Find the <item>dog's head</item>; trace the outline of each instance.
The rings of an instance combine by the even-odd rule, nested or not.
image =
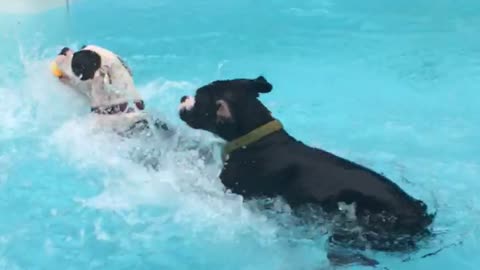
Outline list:
[[[62,72],[64,74],[71,79],[79,79],[77,80],[85,81],[93,78],[98,69],[101,67],[101,56],[97,52],[90,50],[82,50],[75,52],[69,48],[65,47],[60,51],[55,60],[55,61]]]
[[[179,112],[180,118],[192,128],[205,130],[213,133],[221,137],[226,140],[231,140],[243,135],[263,124],[267,123],[273,119],[267,108],[258,100],[259,94],[264,93],[269,93],[272,89],[272,85],[262,76],[255,79],[237,79],[231,80],[215,81],[198,89],[194,97],[185,96],[181,98]]]

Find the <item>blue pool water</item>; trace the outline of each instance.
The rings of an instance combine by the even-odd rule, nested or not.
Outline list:
[[[274,86],[274,91],[261,98],[294,136],[313,146],[318,146],[383,172],[411,194],[426,201],[432,211],[439,211],[434,226],[438,236],[415,254],[371,254],[389,269],[477,269],[479,264],[480,170],[480,93],[480,3],[474,0],[360,1],[335,0],[267,1],[214,0],[194,1],[181,0],[143,1],[79,0],[72,3],[69,14],[59,8],[35,15],[0,14],[0,270],[49,269],[323,269],[327,264],[325,256],[325,238],[317,228],[288,226],[293,222],[289,214],[259,210],[255,203],[245,204],[240,197],[224,192],[217,176],[218,168],[205,165],[194,152],[172,151],[160,141],[148,142],[166,153],[163,170],[154,173],[131,161],[125,152],[146,142],[122,141],[114,135],[92,131],[87,113],[89,108],[78,96],[57,83],[48,72],[48,62],[64,44],[76,48],[89,43],[107,47],[123,56],[133,69],[135,79],[151,113],[163,115],[183,132],[209,143],[214,139],[207,134],[188,129],[177,119],[176,110],[180,97],[215,79],[264,75]],[[421,257],[449,245],[435,256]],[[279,202],[276,208],[279,212],[284,206]]]

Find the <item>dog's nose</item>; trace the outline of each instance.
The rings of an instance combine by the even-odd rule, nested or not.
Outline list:
[[[183,96],[182,98],[181,96],[180,102],[182,103],[186,101],[188,97],[187,96]]]

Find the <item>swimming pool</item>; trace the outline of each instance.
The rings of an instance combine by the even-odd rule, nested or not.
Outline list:
[[[216,168],[206,167],[193,152],[168,153],[166,169],[153,173],[130,161],[123,153],[133,146],[111,135],[93,133],[85,116],[89,110],[75,95],[58,85],[48,72],[48,62],[63,44],[75,47],[90,43],[107,47],[122,55],[132,68],[137,82],[151,112],[163,115],[185,132],[209,141],[211,136],[185,128],[175,113],[181,96],[214,79],[264,75],[274,86],[274,91],[262,98],[292,134],[309,144],[327,149],[380,171],[391,177],[411,194],[425,200],[438,214],[434,227],[439,236],[424,249],[411,256],[374,254],[383,266],[392,269],[476,269],[480,247],[478,222],[480,178],[480,112],[478,88],[480,81],[480,3],[472,0],[368,1],[322,0],[221,1],[217,0],[194,1],[178,0],[152,1],[80,0],[72,3],[69,15],[61,7],[36,15],[0,15],[1,44],[0,65],[0,269],[320,269],[326,265],[325,238],[311,228],[286,229],[291,219],[288,215],[257,210],[255,205],[246,205],[239,196],[224,193],[216,175]],[[434,256],[420,257],[447,245],[453,245]]]

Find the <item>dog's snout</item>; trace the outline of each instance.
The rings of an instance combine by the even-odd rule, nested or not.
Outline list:
[[[187,110],[191,110],[193,107],[195,103],[195,99],[193,97],[189,96],[183,96],[180,101],[180,107],[179,107],[181,111]]]

